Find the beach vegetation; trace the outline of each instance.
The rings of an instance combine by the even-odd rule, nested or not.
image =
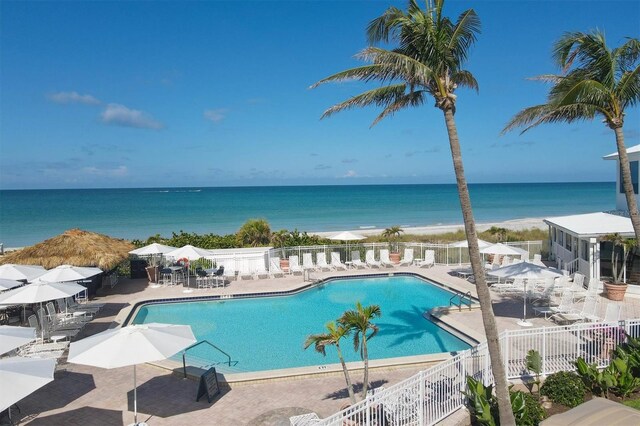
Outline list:
[[[622,283],[623,277],[624,266],[627,262],[629,256],[637,246],[637,240],[624,237],[617,233],[604,235],[601,239],[609,242],[613,245],[611,262],[612,270],[612,279],[614,284]]]
[[[364,363],[364,372],[363,381],[362,398],[366,397],[369,382],[368,353],[368,342],[377,334],[379,330],[378,326],[371,321],[381,316],[381,308],[377,305],[364,306],[358,301],[354,310],[348,310],[338,319],[338,323],[345,327],[354,333],[353,342],[355,350],[360,352],[360,356]]]
[[[473,9],[463,11],[455,21],[443,14],[444,0],[428,1],[424,11],[416,0],[409,0],[406,11],[390,6],[382,15],[371,22],[367,29],[369,46],[356,56],[369,64],[337,73],[321,80],[311,87],[316,87],[325,83],[358,80],[365,82],[378,81],[382,86],[361,93],[331,107],[324,112],[323,119],[341,111],[358,107],[379,106],[383,109],[374,120],[372,126],[401,110],[411,107],[418,107],[435,100],[435,107],[442,112],[448,136],[471,263],[479,299],[495,383],[500,422],[504,426],[515,424],[498,337],[498,332],[478,245],[478,240],[468,187],[465,175],[455,117],[457,101],[456,89],[464,87],[478,90],[478,84],[472,73],[463,67],[480,32],[480,20]],[[390,50],[379,46],[395,46]]]
[[[551,84],[546,103],[526,108],[515,115],[504,128],[503,133],[524,127],[523,133],[540,124],[562,122],[571,123],[600,117],[606,126],[614,132],[622,180],[622,185],[636,238],[640,239],[640,220],[627,152],[624,140],[623,128],[626,108],[636,106],[640,101],[640,40],[636,38],[627,38],[619,47],[611,48],[607,45],[604,32],[595,29],[588,33],[578,32],[567,32],[554,43],[552,57],[562,74],[556,75],[542,75],[532,79]]]
[[[269,245],[271,241],[271,231],[269,223],[264,219],[248,219],[236,233],[236,237],[239,247],[256,247]]]
[[[159,233],[144,240],[133,240],[132,243],[137,247],[142,247],[149,244],[158,243],[176,247],[181,247],[185,245],[191,245],[206,249],[219,249],[234,248],[238,246],[235,234],[219,235],[210,233],[204,234],[189,233],[181,230],[180,232],[174,233],[169,237],[162,237]]]
[[[326,324],[326,330],[324,333],[309,335],[304,344],[304,348],[305,350],[312,345],[314,346],[315,350],[325,356],[326,356],[326,346],[336,346],[337,354],[341,364],[346,381],[348,394],[352,404],[356,403],[355,394],[350,376],[340,346],[340,342],[343,338],[348,337],[351,332],[351,328],[334,321]]]

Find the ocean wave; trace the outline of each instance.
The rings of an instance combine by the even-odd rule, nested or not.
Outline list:
[[[359,226],[359,229],[374,229],[377,227],[373,226]]]

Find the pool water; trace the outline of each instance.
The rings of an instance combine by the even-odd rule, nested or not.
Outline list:
[[[354,309],[358,300],[364,305],[376,304],[380,306],[382,315],[373,321],[379,328],[379,332],[368,344],[370,360],[457,351],[470,348],[468,344],[423,317],[423,313],[434,307],[448,305],[452,293],[426,281],[412,276],[395,276],[377,278],[337,279],[292,296],[197,302],[186,302],[148,305],[141,308],[134,319],[135,324],[155,322],[190,325],[198,341],[206,339],[231,355],[235,365],[231,372],[246,372],[338,363],[335,347],[327,347],[325,358],[312,347],[304,351],[303,345],[308,335],[325,332],[325,323],[337,319],[345,310]],[[219,362],[225,358],[205,344],[188,351],[193,356]],[[346,362],[360,360],[359,353],[354,352],[352,338],[340,343]]]

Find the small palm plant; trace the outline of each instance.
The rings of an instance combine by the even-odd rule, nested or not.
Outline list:
[[[393,249],[396,254],[398,252],[398,248],[397,241],[398,240],[400,236],[404,231],[401,227],[396,225],[385,229],[382,233],[381,235],[385,238],[389,239],[390,243],[395,243],[395,249]]]
[[[613,283],[616,284],[622,283],[622,277],[624,266],[627,261],[630,254],[636,246],[637,244],[635,239],[626,238],[617,233],[606,235],[601,240],[610,242],[613,244],[612,257],[611,261],[612,263],[612,273]],[[617,247],[622,248],[622,256],[618,255]]]
[[[337,353],[344,372],[348,392],[350,400],[354,405],[356,402],[355,395],[349,373],[344,360],[340,346],[340,342],[342,338],[346,337],[350,334],[351,329],[341,324],[334,322],[330,322],[326,324],[326,333],[310,335],[304,343],[304,349],[306,349],[312,345],[314,345],[316,351],[326,357],[326,346],[331,345],[336,347]]]
[[[271,240],[271,232],[269,224],[265,219],[250,219],[242,225],[236,234],[237,243],[241,246],[250,246],[252,247],[265,246],[269,244]]]
[[[367,344],[377,333],[379,328],[370,321],[381,316],[381,308],[377,305],[372,305],[363,307],[361,303],[357,301],[355,309],[344,312],[338,322],[349,330],[354,332],[354,336],[353,341],[355,350],[360,352],[360,356],[364,363],[364,370],[362,398],[365,398],[368,390],[368,380],[369,376],[368,367],[368,349]]]

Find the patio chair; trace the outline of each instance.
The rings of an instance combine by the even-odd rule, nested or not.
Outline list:
[[[67,299],[58,299],[54,301],[58,312],[72,315],[75,313],[80,312],[84,313],[83,317],[94,317],[100,309],[98,308],[93,308],[89,307],[86,309],[82,309],[82,306],[80,304],[80,308],[72,308],[67,306]]]
[[[534,298],[531,304],[535,305],[541,302],[548,304],[555,290],[555,279],[551,277],[542,280],[540,284],[536,285],[534,283]]]
[[[596,321],[600,318],[596,315],[597,303],[598,299],[595,297],[586,297],[581,311],[575,311],[567,313],[561,313],[550,316],[550,319],[559,324],[563,324],[590,321]]]
[[[246,268],[241,267],[239,271],[238,272],[238,278],[241,280],[252,280],[256,278],[256,271],[252,269]]]
[[[319,417],[315,412],[311,412],[313,413],[309,413],[290,417],[289,419],[290,423],[290,426],[310,426],[319,423],[321,419]]]
[[[414,250],[411,248],[405,248],[404,251],[404,255],[402,259],[399,264],[399,266],[400,266],[404,265],[409,266],[413,263],[414,259]]]
[[[327,263],[326,254],[325,252],[319,252],[317,253],[316,254],[316,262],[317,268],[321,270],[322,271],[329,271],[333,268]]]
[[[227,281],[232,282],[230,281],[234,281],[237,279],[237,275],[235,270],[231,269],[223,269],[223,275],[222,273],[223,282],[223,286]]]
[[[212,279],[202,267],[197,267],[195,271],[196,275],[196,286],[198,289],[202,289],[211,287],[211,283]]]
[[[556,306],[551,305],[534,307],[533,309],[535,314],[538,315],[544,314],[545,319],[549,319],[548,315],[553,315],[561,313],[567,313],[571,311],[573,307],[573,294],[569,289],[565,289],[562,293],[560,303]]]
[[[332,252],[331,255],[331,266],[337,270],[346,270],[347,266],[341,261],[340,254],[339,252]]]
[[[584,298],[588,295],[586,289],[585,291],[584,284],[585,276],[577,272],[576,272],[573,279],[573,283],[570,288],[570,291],[572,291],[575,299],[580,300]]]
[[[45,304],[46,314],[49,320],[53,324],[68,325],[76,327],[81,327],[85,324],[91,320],[91,317],[87,317],[79,311],[75,313],[71,313],[57,312],[53,302],[48,302]]]
[[[280,267],[280,257],[271,257],[269,263],[269,273],[270,277],[275,278],[280,278],[284,277],[284,272]]]
[[[608,323],[616,322],[616,323],[620,320],[621,312],[622,305],[617,303],[608,303],[606,309],[604,317],[602,321]]]
[[[224,265],[222,265],[218,267],[218,268],[212,275],[213,284],[217,287],[216,288],[221,284],[224,288],[225,282],[225,269]]]
[[[534,257],[531,263],[535,264],[542,267],[546,267],[546,265],[542,262],[541,258],[541,254],[534,254]]]
[[[433,250],[425,250],[424,254],[424,258],[423,260],[418,262],[417,265],[420,267],[424,267],[428,268],[434,266],[435,264],[435,251]]]
[[[361,261],[360,256],[360,252],[358,251],[352,251],[351,254],[352,260],[352,264],[355,268],[360,269],[364,269],[367,265]]]
[[[31,315],[27,318],[29,326],[36,329],[36,337],[44,339],[48,339],[52,336],[61,336],[67,338],[75,336],[79,331],[78,329],[70,330],[55,330],[55,332],[48,330],[46,322],[44,332],[41,326],[41,323],[36,315]]]
[[[367,250],[365,254],[365,262],[367,266],[374,268],[379,268],[383,265],[382,264],[381,262],[375,260],[374,250]]]
[[[316,266],[313,262],[312,253],[303,253],[303,262],[302,266],[303,270],[315,271],[316,270]]]
[[[387,249],[381,249],[380,252],[380,264],[386,267],[394,267],[395,265],[394,263],[390,261],[389,254],[389,250]]]
[[[93,310],[97,312],[103,307],[105,306],[105,303],[87,302],[80,303],[73,297],[69,297],[65,299],[68,309],[75,310],[80,310],[84,311]]]
[[[292,274],[303,274],[304,269],[300,266],[299,261],[299,257],[296,255],[293,255],[289,256],[289,269]]]

